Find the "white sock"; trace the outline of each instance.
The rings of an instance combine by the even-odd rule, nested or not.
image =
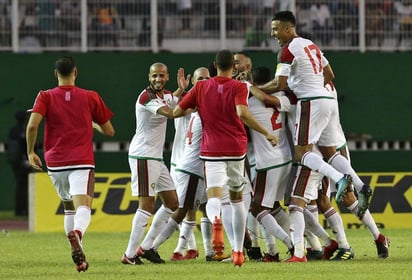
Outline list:
[[[329,246],[331,242],[331,239],[329,235],[325,229],[320,225],[318,221],[315,217],[309,210],[305,209],[303,211],[304,218],[304,222],[306,226],[306,228],[316,235],[317,236],[322,240],[324,246]]]
[[[344,229],[343,222],[341,216],[336,211],[333,207],[332,207],[325,211],[324,215],[334,234],[336,238],[337,243],[338,241],[339,248],[349,249],[350,247],[349,243],[348,243]]]
[[[246,193],[248,194],[244,194],[242,198],[243,200],[244,206],[247,214],[248,213],[249,213],[251,203],[252,199],[252,194],[250,193]]]
[[[308,152],[303,155],[302,160],[302,164],[313,170],[318,172],[332,179],[333,181],[338,182],[344,175],[327,163],[317,154],[313,152]]]
[[[187,242],[187,249],[190,250],[197,250],[197,246],[196,239],[194,232],[194,228],[193,228],[191,233]]]
[[[318,220],[319,220],[319,213],[317,205],[314,205],[310,204],[306,206],[306,209],[311,212],[315,219]]]
[[[358,193],[361,190],[364,184],[360,178],[356,173],[347,159],[341,155],[337,153],[329,160],[330,163],[335,169],[344,174],[348,174],[351,176],[353,184]]]
[[[310,246],[311,249],[315,251],[322,251],[322,246],[319,240],[319,239],[314,233],[309,230],[306,230],[305,228],[304,234],[306,238],[307,242]]]
[[[90,223],[91,219],[91,210],[89,207],[85,206],[79,206],[76,211],[76,214],[74,215],[73,222],[74,223],[73,228],[75,230],[79,230],[82,234],[83,237]]]
[[[221,206],[221,199],[214,197],[210,198],[209,198],[206,205],[206,212],[209,219],[212,223],[213,223],[216,217],[220,218]]]
[[[138,209],[135,214],[132,223],[132,227],[127,248],[125,252],[125,255],[130,258],[134,256],[136,253],[137,248],[139,243],[143,236],[147,227],[148,221],[152,214],[148,212],[140,209]]]
[[[178,225],[175,220],[171,217],[168,220],[167,224],[165,225],[163,229],[158,235],[153,242],[152,248],[156,249],[157,250],[159,246],[165,242],[178,228]]]
[[[200,221],[200,225],[202,236],[205,254],[207,256],[212,256],[214,255],[214,251],[211,243],[212,237],[212,225],[208,218],[204,217],[202,217]]]
[[[141,244],[142,249],[147,250],[151,248],[155,239],[163,229],[173,212],[169,209],[162,205],[157,211],[154,216],[153,219],[152,223],[142,243]]]
[[[282,207],[278,207],[278,208],[271,212],[272,216],[274,216],[274,217],[278,223],[287,234],[289,231],[290,225],[289,216],[286,212]]]
[[[76,213],[76,211],[74,210],[64,210],[64,227],[66,234],[66,235],[71,231],[74,229],[74,217]]]
[[[259,231],[260,227],[259,223],[255,217],[253,216],[251,212],[248,212],[247,221],[247,226],[252,243],[251,247],[259,247]]]
[[[233,249],[234,243],[234,231],[232,221],[233,210],[230,204],[231,203],[224,203],[221,205],[222,215],[222,223],[224,228],[230,244],[232,249]]]
[[[292,247],[292,242],[289,236],[280,226],[274,218],[269,212],[268,210],[263,210],[258,214],[256,218],[265,229],[265,230],[273,236],[280,239],[289,249]],[[302,235],[303,237],[303,232]]]
[[[276,241],[275,237],[268,233],[265,228],[261,225],[260,226],[262,234],[262,239],[263,237],[266,248],[267,252],[268,253],[273,256],[277,254],[278,252],[276,245]]]
[[[195,221],[191,221],[183,220],[180,228],[180,232],[178,242],[178,244],[174,252],[178,252],[184,255],[184,250],[185,252],[186,248],[191,249],[197,250],[196,241],[193,242],[189,248],[188,245],[190,242],[191,237],[195,238],[194,237],[193,231],[196,224],[196,222]]]
[[[234,240],[233,249],[234,251],[239,252],[237,251],[243,252],[243,247],[246,225],[246,212],[243,200],[239,200],[235,202],[231,201],[230,203],[232,207],[232,224],[234,236]]]
[[[304,239],[304,235],[305,221],[303,213],[303,208],[300,207],[296,205],[291,204],[290,206],[289,204],[290,226],[291,238],[293,242],[294,248],[294,255],[297,257],[301,258],[304,256],[305,252]]]
[[[360,221],[363,223],[368,230],[372,236],[375,241],[378,237],[380,233],[380,232],[369,210],[367,210]],[[358,201],[356,200],[353,204],[346,208],[349,210],[356,216],[358,216],[356,214],[358,205]]]

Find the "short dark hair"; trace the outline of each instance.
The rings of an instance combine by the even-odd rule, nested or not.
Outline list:
[[[245,51],[237,51],[239,52],[235,52],[234,55],[242,55],[250,59],[251,59],[251,57],[249,53]]]
[[[64,76],[68,76],[72,73],[76,66],[74,59],[71,57],[62,57],[55,62],[55,68],[60,75]]]
[[[293,25],[294,27],[296,24],[296,19],[294,15],[291,11],[280,11],[276,13],[272,19],[272,21],[278,20],[282,22],[287,22]]]
[[[208,67],[209,72],[210,76],[210,77],[214,77],[217,76],[217,70],[213,62],[211,62]]]
[[[253,83],[256,85],[261,85],[266,83],[270,81],[271,79],[271,72],[269,68],[265,66],[261,66],[252,69],[252,75]]]
[[[216,54],[215,59],[216,67],[221,70],[224,71],[228,70],[233,67],[234,62],[234,58],[232,52],[226,49],[220,51]]]

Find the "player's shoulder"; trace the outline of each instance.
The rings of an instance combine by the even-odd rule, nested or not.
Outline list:
[[[302,37],[296,37],[287,45],[287,49],[291,52],[296,53],[303,51],[304,51],[307,46],[312,46],[316,45],[314,42],[309,39]]]
[[[55,94],[55,93],[58,89],[58,87],[54,87],[56,88],[44,89],[39,90],[39,91],[36,98],[38,99],[40,98],[44,99],[45,98],[50,98],[51,95]]]
[[[145,104],[149,102],[149,101],[157,98],[155,93],[148,87],[141,91],[138,97],[138,100],[140,104]]]
[[[165,89],[167,90],[164,90],[163,94],[166,95],[173,95],[173,93],[169,90]]]

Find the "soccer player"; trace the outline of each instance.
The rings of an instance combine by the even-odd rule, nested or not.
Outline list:
[[[264,134],[266,139],[276,146],[278,139],[259,124],[249,111],[247,105],[247,98],[248,92],[246,84],[232,79],[233,55],[229,50],[221,50],[216,54],[215,63],[218,72],[217,76],[204,82],[196,84],[180,102],[173,111],[175,117],[183,116],[189,108],[197,108],[203,124],[203,130],[200,151],[200,157],[204,162],[204,166],[208,199],[206,207],[208,217],[213,223],[213,243],[216,248],[223,240],[223,234],[221,226],[220,215],[222,189],[225,184],[228,186],[233,213],[232,222],[234,234],[234,242],[232,250],[232,261],[235,266],[242,266],[244,262],[243,245],[246,222],[245,208],[242,199],[242,192],[245,181],[244,174],[244,162],[247,146],[247,137],[244,124]]]
[[[269,106],[264,103],[252,95],[249,99],[249,107],[252,114],[258,121],[279,138],[279,143],[274,148],[265,141],[260,135],[254,131],[250,131],[252,143],[256,159],[256,175],[254,183],[254,198],[253,196],[251,211],[253,215],[270,235],[278,238],[292,251],[293,245],[289,236],[270,213],[275,203],[283,199],[287,183],[289,179],[292,161],[292,154],[287,135],[286,116],[285,112],[281,112],[274,106]],[[269,69],[259,67],[253,70],[253,78],[255,84],[259,84],[265,72],[268,73]],[[279,254],[274,246],[269,246],[270,250],[265,256],[267,260],[279,260]],[[283,92],[278,92],[274,95],[283,96]]]
[[[74,59],[70,57],[62,57],[55,62],[54,74],[58,81],[58,86],[48,90],[40,91],[36,98],[26,130],[28,159],[31,165],[35,170],[42,171],[43,165],[41,160],[34,150],[40,124],[45,118],[44,139],[44,157],[48,173],[64,206],[64,228],[71,246],[72,258],[78,271],[86,271],[89,266],[82,247],[83,237],[91,221],[91,209],[94,192],[94,171],[95,165],[93,149],[93,128],[103,135],[113,136],[115,132],[110,120],[114,116],[97,92],[80,88],[74,85],[78,72]]]
[[[247,177],[248,181],[244,189],[243,196],[247,213],[247,228],[245,232],[245,239],[244,246],[250,260],[262,261],[262,252],[258,242],[259,224],[256,218],[250,213],[250,203],[253,195],[252,184],[256,174],[255,168],[256,166],[255,157],[252,143],[251,142],[250,134],[247,130],[248,134],[248,142],[247,153],[245,163]],[[252,83],[252,57],[246,52],[236,52],[234,55],[234,65],[232,74],[232,78],[250,84]],[[229,211],[229,200],[228,197],[222,205],[222,211]],[[224,220],[225,227],[229,228],[229,222]]]
[[[168,68],[165,64],[158,62],[150,65],[148,76],[149,85],[138,96],[135,107],[136,123],[136,131],[130,144],[128,155],[131,172],[131,185],[132,195],[139,197],[139,206],[133,219],[131,232],[127,248],[121,259],[122,264],[143,264],[139,257],[145,258],[154,263],[164,263],[157,252],[152,247],[153,241],[161,231],[171,215],[178,208],[178,201],[175,187],[169,171],[163,161],[163,152],[168,118],[173,118],[173,109],[178,101],[178,97],[182,94],[185,87],[179,87],[173,94],[165,88],[169,78]],[[145,231],[154,208],[156,194],[161,198],[162,205],[155,214],[150,228],[140,246],[138,245]],[[189,83],[182,74],[182,69],[178,70],[178,85]]]
[[[330,121],[338,114],[337,104],[324,87],[324,85],[333,79],[334,75],[330,64],[316,45],[311,41],[298,36],[295,29],[296,19],[292,12],[288,11],[277,12],[272,20],[272,28],[271,35],[275,37],[283,48],[280,53],[274,80],[260,87],[268,92],[275,92],[281,90],[292,90],[298,99],[296,114],[294,142],[295,150],[295,159],[303,165],[313,170],[318,171],[332,179],[337,185],[336,201],[341,201],[351,182],[351,174],[355,174],[348,160],[336,152],[336,129]],[[303,209],[308,201],[303,190],[297,190],[292,196],[289,208],[291,220],[291,233],[294,241],[295,255],[288,261],[295,262],[305,261],[303,236],[304,226]],[[318,143],[323,158],[312,151],[313,144]]]
[[[329,184],[329,181],[320,174],[300,165],[296,177],[303,179],[296,179],[294,183],[296,189],[314,190],[319,188],[316,186],[322,186],[318,193],[317,206],[309,204],[306,208],[304,213],[305,217],[305,222],[314,225],[317,229],[312,228],[312,231],[324,241],[323,259],[344,260],[353,258],[354,254],[346,239],[341,218],[334,208],[331,206],[329,196],[331,192],[335,192],[334,184]],[[369,231],[374,239],[376,245],[379,258],[388,258],[389,239],[380,233],[368,209],[359,217],[358,201],[351,187],[347,191],[343,197],[343,204],[353,213],[358,217]],[[270,104],[284,108],[288,108],[288,113],[290,118],[294,119],[294,101],[289,102],[291,99],[282,99],[274,97],[269,97],[252,87],[252,93],[256,94],[261,99]],[[337,148],[345,157],[349,159],[349,152],[347,149],[346,140],[339,119],[339,114],[331,122],[335,123],[337,136],[338,134]],[[336,236],[338,242],[331,240],[327,233],[317,225],[317,211],[318,207],[324,215]],[[355,178],[353,183],[357,192],[362,192],[362,190],[371,188],[363,183],[356,173],[352,176]],[[337,92],[332,82],[329,82],[325,87],[331,94],[337,103]],[[320,245],[313,248],[316,251],[320,251]],[[312,217],[309,212],[316,215],[316,217]],[[338,250],[337,254],[332,257],[333,253]]]
[[[180,118],[175,118],[174,121],[175,132],[174,137],[170,161],[170,173],[177,190],[179,196],[178,182],[177,182],[175,170],[178,161],[182,159],[184,151],[185,142],[187,129],[188,127],[191,115],[187,113],[187,115]],[[186,255],[187,259],[196,258],[198,255],[198,253],[195,236],[196,235],[192,234],[186,238],[188,239],[186,244],[190,247]],[[194,226],[192,222],[188,223],[186,222],[180,223],[181,231],[190,231],[190,227]],[[195,211],[188,210],[188,221],[193,221],[195,216]],[[194,81],[194,77],[191,78],[192,82]],[[190,76],[188,74],[188,79]],[[183,93],[181,96],[185,95]],[[156,247],[156,245],[153,246]]]
[[[176,160],[176,164],[173,175],[175,178],[176,189],[178,194],[179,206],[169,219],[164,229],[155,240],[153,244],[153,249],[157,250],[159,246],[165,242],[175,231],[181,222],[181,227],[177,246],[170,260],[177,261],[197,258],[199,254],[196,247],[189,249],[184,255],[189,240],[193,235],[193,231],[196,224],[196,211],[199,205],[206,202],[206,194],[204,184],[202,163],[199,157],[202,128],[202,124],[197,112],[193,112],[192,114],[188,114],[189,118],[189,122],[185,131],[180,124],[176,130],[175,142],[179,138],[178,134],[183,134],[185,137],[183,142],[184,146],[181,152],[177,150],[174,152],[182,154]],[[199,81],[210,79],[208,68],[200,67],[195,70],[191,81],[194,86]],[[184,120],[186,116],[174,120]]]

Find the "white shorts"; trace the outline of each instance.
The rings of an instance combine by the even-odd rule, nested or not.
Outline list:
[[[294,181],[292,189],[291,197],[295,197],[300,198],[304,200],[308,203],[312,200],[316,200],[318,197],[318,192],[322,187],[322,181],[323,175],[306,167],[299,165],[297,169],[296,175]]]
[[[158,193],[164,191],[175,190],[175,186],[171,177],[169,171],[163,161],[129,158],[129,164],[131,172],[131,186],[132,196],[145,196],[154,197]]]
[[[92,197],[94,196],[95,176],[94,169],[75,169],[77,170],[55,171],[48,171],[48,174],[55,187],[57,193],[61,200],[71,200],[73,195],[89,195]]]
[[[227,184],[229,190],[239,192],[243,190],[243,186],[247,181],[245,175],[244,160],[237,161],[205,161],[205,174],[206,186],[207,188],[214,187],[222,187]]]
[[[204,180],[198,176],[179,171],[176,171],[175,175],[177,182],[176,189],[178,197],[179,204],[179,208],[189,207],[189,209],[197,209],[200,204],[207,202],[207,198],[206,189],[204,184]]]
[[[337,103],[334,99],[322,98],[317,99],[307,100],[299,100],[296,107],[296,114],[294,144],[295,146],[299,145],[302,146],[310,144],[317,144],[320,146],[330,147],[339,145],[339,141],[337,133],[338,125],[338,110]]]
[[[169,172],[174,183],[177,188],[176,170],[175,172],[176,169],[176,166],[172,165],[170,165],[170,172]]]
[[[258,170],[256,174],[254,185],[254,201],[260,205],[271,209],[274,205],[275,201],[281,201],[284,197],[287,185],[289,180],[291,169],[291,163],[285,165],[270,169],[266,170]]]

